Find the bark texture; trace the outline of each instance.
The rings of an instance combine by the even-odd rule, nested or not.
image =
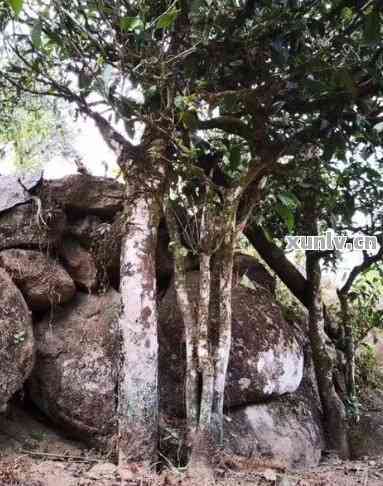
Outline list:
[[[155,259],[157,231],[159,219],[159,208],[156,201],[144,195],[135,200],[128,210],[128,230],[122,242],[121,255],[121,277],[120,284],[122,307],[119,323],[121,335],[121,352],[122,362],[120,372],[119,395],[119,464],[150,462],[156,457],[158,418],[158,348],[156,294]]]
[[[125,230],[121,245],[120,276],[120,288],[122,304],[119,326],[121,343],[120,355],[121,359],[118,399],[119,429],[119,463],[121,467],[137,464],[146,468],[157,461],[158,427],[158,331],[156,269],[156,253],[158,230],[161,211],[161,197],[166,172],[162,157],[167,145],[160,139],[148,139],[144,141],[149,164],[129,159],[129,146],[126,155],[122,152],[120,159],[126,157],[126,160],[119,161],[119,165],[123,167],[126,180]]]
[[[333,378],[333,372],[335,365],[335,350],[331,345],[329,338],[325,335],[325,326],[320,284],[321,282],[321,270],[318,256],[314,252],[306,251],[306,268],[310,291],[309,324],[309,333],[315,370],[319,393],[323,410],[324,425],[328,448],[335,451],[343,458],[349,458],[349,450],[347,434],[347,428],[345,408],[342,401],[335,390]]]
[[[338,296],[341,310],[341,314],[344,336],[344,350],[346,361],[345,379],[347,395],[350,405],[352,408],[352,414],[354,419],[358,420],[359,414],[357,403],[357,395],[355,379],[355,349],[353,333],[352,320],[350,313],[348,295],[338,291]]]

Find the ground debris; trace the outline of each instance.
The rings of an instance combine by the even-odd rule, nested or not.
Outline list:
[[[109,462],[100,462],[96,464],[76,463],[63,461],[43,460],[33,457],[21,455],[0,459],[0,486],[205,486],[203,483],[193,484],[184,472],[176,469],[166,470],[159,475],[151,474],[147,478],[135,479],[123,478],[117,466]],[[215,486],[381,486],[383,482],[383,457],[358,461],[340,461],[335,464],[323,463],[317,467],[302,471],[288,471],[281,465],[276,465],[264,460],[236,460],[231,464],[231,468],[227,467],[228,462],[226,458],[226,470],[218,469]],[[206,486],[213,486],[210,481]]]

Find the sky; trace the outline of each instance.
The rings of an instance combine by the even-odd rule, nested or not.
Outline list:
[[[82,157],[83,162],[91,174],[98,176],[104,176],[106,175],[111,177],[116,174],[118,168],[116,162],[116,158],[113,152],[106,144],[101,136],[99,131],[92,120],[80,118],[75,122],[75,127],[74,131],[76,138],[72,143]],[[47,179],[57,179],[69,174],[77,172],[76,166],[73,161],[66,160],[60,157],[55,157],[49,163],[44,166],[44,177]],[[107,164],[107,172],[106,170],[104,162]]]

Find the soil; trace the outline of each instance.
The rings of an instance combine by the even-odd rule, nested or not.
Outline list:
[[[46,424],[38,414],[18,408],[14,408],[7,416],[0,416],[0,486],[176,486],[211,486],[211,480],[206,482],[200,477],[197,481],[187,477],[184,472],[167,468],[160,474],[153,474],[145,480],[134,480],[119,470],[112,462],[112,457],[99,454],[80,443],[72,441]],[[328,457],[317,467],[303,471],[285,471],[282,465],[260,460],[247,460],[230,457],[220,457],[216,469],[216,486],[367,486],[383,486],[383,457],[370,458],[363,460],[342,462],[333,457]]]

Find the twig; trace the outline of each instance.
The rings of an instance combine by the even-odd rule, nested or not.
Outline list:
[[[102,460],[96,459],[89,459],[79,456],[73,456],[61,454],[57,454],[40,452],[36,452],[23,449],[20,449],[20,452],[32,456],[49,458],[54,460],[63,461],[81,462],[90,463],[96,463],[103,462]]]
[[[36,222],[39,227],[41,222],[46,227],[48,226],[44,219],[42,215],[42,204],[40,198],[31,194],[27,187],[24,185],[20,178],[18,178],[18,182],[23,189],[30,197],[30,198],[35,204],[37,208],[36,218]]]

